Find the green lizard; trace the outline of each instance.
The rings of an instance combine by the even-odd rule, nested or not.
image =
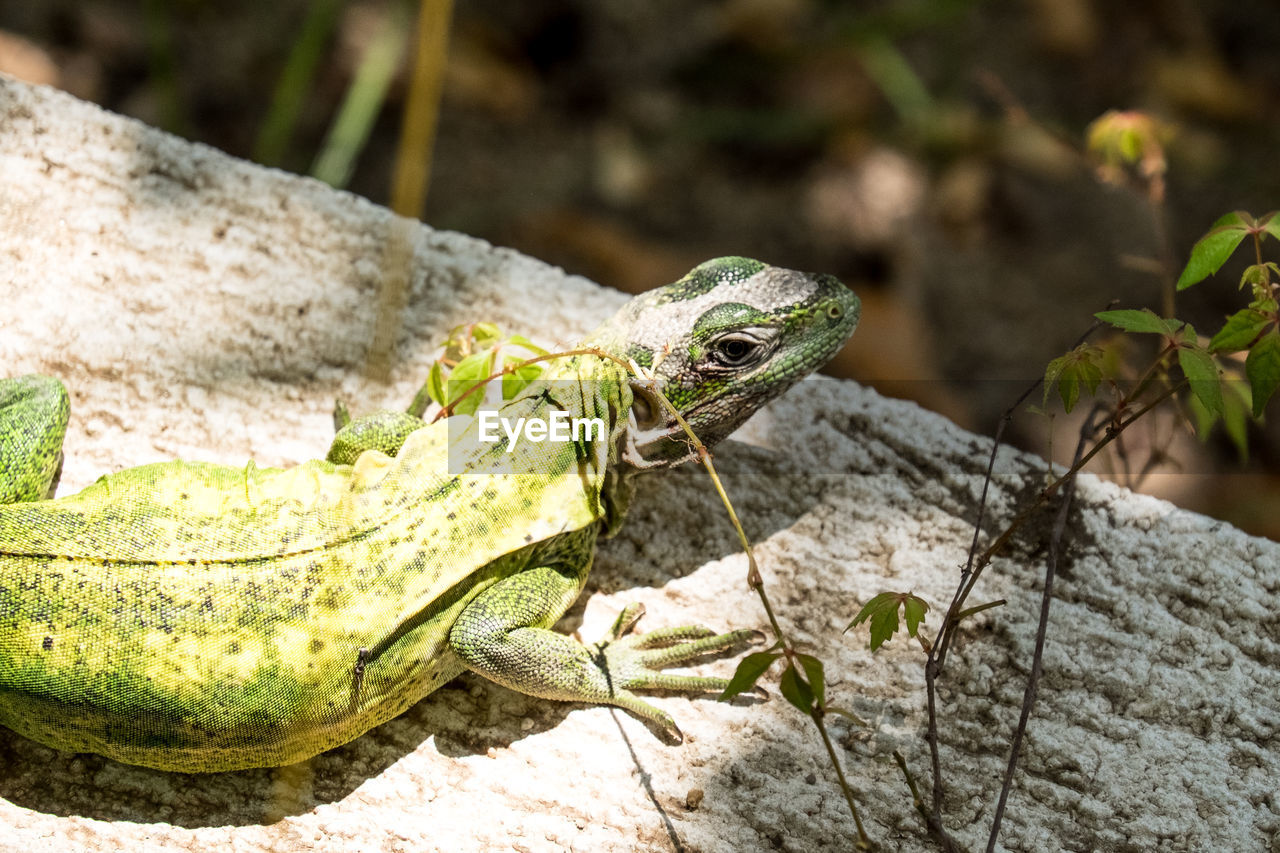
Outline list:
[[[642,610],[627,607],[605,639],[592,647],[550,630],[583,588],[598,535],[616,532],[631,498],[633,473],[679,463],[692,455],[679,427],[647,389],[614,361],[590,353],[549,360],[544,375],[499,409],[503,418],[545,419],[556,411],[603,423],[605,434],[563,442],[524,443],[521,454],[482,440],[478,418],[459,416],[397,432],[384,453],[376,437],[335,442],[334,455],[352,462],[316,461],[281,470],[174,461],[110,474],[76,495],[50,501],[67,414],[66,393],[55,379],[27,377],[0,382],[0,507],[0,723],[42,744],[162,769],[201,772],[289,764],[350,741],[467,670],[535,697],[621,706],[678,739],[670,716],[634,695],[633,689],[721,690],[724,679],[668,674],[661,669],[737,645],[755,632],[684,627],[627,635]],[[583,342],[653,370],[665,394],[707,445],[722,439],[765,402],[828,360],[853,331],[861,311],[857,297],[831,276],[796,273],[741,258],[724,258],[702,264],[678,282],[637,297]]]

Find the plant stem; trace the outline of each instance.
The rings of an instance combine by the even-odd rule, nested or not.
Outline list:
[[[345,187],[354,171],[357,159],[364,148],[398,67],[405,47],[403,31],[407,23],[403,7],[393,3],[376,34],[368,44],[311,168],[311,175],[339,189]]]
[[[866,833],[860,818],[853,795],[842,770],[833,745],[828,734],[823,721],[824,713],[819,709],[815,708],[810,711],[810,716],[817,727],[829,757],[830,762],[836,772],[840,787],[845,797],[853,817],[859,838],[858,848],[864,850],[873,850],[875,846]]]
[[[894,750],[892,754],[901,771],[912,794],[913,804],[933,838],[939,843],[945,853],[963,853],[963,848],[945,831],[939,820],[934,819],[925,805],[915,780],[908,767],[905,759],[899,750]]]

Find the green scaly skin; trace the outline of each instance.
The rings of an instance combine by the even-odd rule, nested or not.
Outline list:
[[[0,505],[51,497],[55,489],[62,459],[61,447],[69,417],[69,400],[64,386],[56,379],[40,376],[25,376],[0,382],[0,411],[5,419],[0,422]]]
[[[742,643],[755,632],[678,628],[624,636],[642,611],[628,607],[603,641],[590,647],[550,630],[584,586],[598,535],[615,531],[626,513],[633,474],[688,459],[689,447],[663,409],[615,363],[593,355],[550,361],[543,377],[501,408],[504,417],[544,417],[554,409],[606,422],[605,440],[523,445],[514,462],[503,446],[476,441],[477,421],[457,418],[435,424],[360,419],[342,430],[330,455],[353,462],[315,461],[284,470],[178,462],[148,465],[107,476],[77,495],[49,501],[66,417],[66,395],[57,381],[34,376],[0,382],[0,492],[13,502],[0,507],[0,723],[45,745],[168,770],[204,772],[289,764],[342,744],[393,717],[466,669],[533,696],[623,707],[676,737],[672,718],[635,696],[634,689],[721,690],[723,679],[671,675],[660,669]],[[650,366],[685,417],[708,445],[725,436],[759,406],[829,359],[857,325],[858,299],[833,278],[785,271],[739,257],[704,263],[679,282],[635,299],[584,342]],[[516,465],[512,473],[491,473],[503,463]]]

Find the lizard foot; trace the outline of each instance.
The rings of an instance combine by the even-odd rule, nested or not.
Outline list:
[[[625,608],[602,640],[589,648],[593,656],[608,675],[613,694],[611,701],[659,727],[669,739],[677,743],[684,739],[673,719],[665,712],[645,702],[630,692],[634,689],[650,689],[686,692],[719,692],[727,688],[728,678],[666,674],[661,668],[687,663],[699,658],[763,640],[763,634],[753,629],[740,629],[718,634],[704,626],[683,626],[659,629],[645,634],[628,633],[645,613],[644,604],[634,603]]]

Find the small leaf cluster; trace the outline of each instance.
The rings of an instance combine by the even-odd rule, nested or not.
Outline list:
[[[502,372],[501,395],[504,400],[511,399],[543,372],[543,364],[524,364],[530,356],[546,356],[549,352],[522,335],[504,336],[498,326],[492,323],[474,323],[458,326],[451,330],[442,355],[433,363],[424,389],[429,397],[441,406],[452,407],[454,414],[474,414],[484,402],[483,394],[468,394],[470,389],[485,382],[496,373]],[[525,350],[525,355],[510,352],[513,347]]]
[[[1190,324],[1179,320],[1160,317],[1148,309],[1135,310],[1124,309],[1099,312],[1095,314],[1097,318],[1127,332],[1153,334],[1162,337],[1163,352],[1176,354],[1177,361],[1189,383],[1192,392],[1206,410],[1219,415],[1224,411],[1219,370],[1207,348],[1200,344],[1195,330]]]
[[[825,706],[825,685],[823,662],[814,656],[797,652],[792,654],[780,680],[780,691],[791,704],[806,714],[811,712],[815,704],[819,707]],[[784,653],[779,642],[770,649],[750,654],[743,658],[719,699],[726,700],[754,688],[757,682]]]
[[[925,641],[917,632],[929,608],[925,601],[911,593],[882,592],[876,595],[866,603],[845,630],[846,632],[864,622],[869,622],[870,634],[870,648],[873,652],[894,635],[899,627],[898,612],[901,608],[908,635],[919,640],[924,647]]]
[[[1086,133],[1086,151],[1098,164],[1097,169],[1100,179],[1107,183],[1124,184],[1125,166],[1135,166],[1140,176],[1152,185],[1151,191],[1157,195],[1162,194],[1160,180],[1168,166],[1162,144],[1170,131],[1150,115],[1136,111],[1112,111],[1107,112],[1091,123]]]
[[[1280,239],[1280,217],[1273,212],[1256,218],[1241,210],[1222,216],[1195,245],[1176,285],[1182,291],[1215,274],[1249,237],[1257,261],[1244,270],[1239,287],[1250,289],[1249,305],[1227,318],[1222,328],[1205,341],[1190,324],[1175,318],[1162,317],[1148,309],[1108,310],[1094,316],[1125,333],[1157,336],[1161,352],[1133,395],[1143,392],[1147,379],[1177,365],[1190,391],[1189,407],[1202,437],[1219,421],[1243,455],[1246,447],[1246,426],[1249,415],[1258,420],[1280,385],[1280,304],[1276,301],[1280,282],[1280,265],[1262,260],[1262,245],[1268,236]],[[1044,378],[1044,404],[1055,390],[1069,413],[1085,391],[1092,396],[1110,371],[1110,350],[1085,342],[1047,365]],[[1238,376],[1238,367],[1225,357],[1245,350],[1244,383],[1223,381]]]
[[[1251,391],[1253,416],[1260,419],[1267,403],[1280,385],[1280,306],[1277,302],[1277,289],[1280,284],[1280,264],[1263,261],[1261,247],[1267,235],[1280,240],[1280,216],[1274,211],[1256,219],[1243,210],[1223,215],[1193,248],[1190,260],[1176,284],[1179,290],[1189,288],[1215,273],[1247,238],[1252,238],[1256,262],[1245,269],[1240,279],[1240,289],[1249,288],[1251,301],[1245,308],[1230,316],[1223,327],[1209,342],[1209,350],[1215,353],[1232,353],[1247,351],[1245,373]]]
[[[1104,361],[1106,354],[1102,348],[1089,344],[1081,344],[1074,349],[1050,362],[1045,373],[1043,407],[1047,407],[1049,394],[1056,388],[1066,411],[1070,412],[1079,400],[1082,385],[1093,395],[1104,376]]]
[[[756,689],[757,683],[780,657],[788,660],[779,681],[779,689],[785,699],[803,713],[811,716],[832,713],[841,714],[859,725],[863,722],[849,711],[828,705],[826,700],[824,666],[820,659],[812,655],[786,649],[780,640],[767,650],[746,655],[740,662],[719,700],[726,701],[742,693]]]

